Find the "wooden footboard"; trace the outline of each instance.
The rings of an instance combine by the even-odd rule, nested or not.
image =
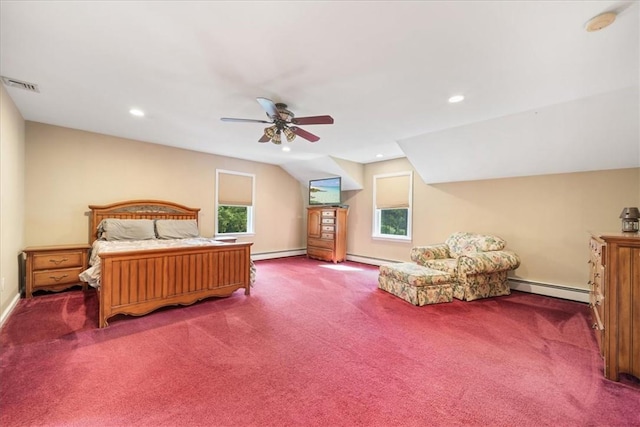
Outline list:
[[[99,321],[99,328],[107,326],[107,320],[117,314],[143,315],[162,307],[174,305],[189,305],[205,298],[216,296],[221,297],[228,296],[238,289],[244,288],[246,296],[250,294],[250,248],[253,243],[236,243],[212,246],[185,248],[158,249],[130,252],[117,252],[101,254],[101,273]]]

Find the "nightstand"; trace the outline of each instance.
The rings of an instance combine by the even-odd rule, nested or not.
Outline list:
[[[59,291],[82,284],[83,290],[87,288],[86,283],[82,283],[78,277],[81,272],[88,268],[88,256],[91,246],[87,244],[77,244],[75,245],[62,245],[50,246],[28,247],[23,250],[26,256],[26,285],[25,298],[31,298],[33,293],[38,290]]]

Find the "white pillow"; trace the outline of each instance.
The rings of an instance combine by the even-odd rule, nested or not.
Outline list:
[[[199,237],[199,232],[196,220],[156,220],[155,222],[157,238],[161,239],[177,239]]]
[[[98,227],[98,234],[101,240],[106,240],[110,241],[119,240],[144,240],[155,239],[155,234],[153,220],[145,219],[103,219]]]

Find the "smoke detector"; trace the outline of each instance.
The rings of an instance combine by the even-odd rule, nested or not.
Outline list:
[[[30,91],[39,93],[40,92],[37,84],[27,82],[7,77],[1,76],[2,81],[6,86],[19,88]]]
[[[588,21],[585,27],[586,31],[591,32],[598,31],[610,25],[615,21],[617,14],[614,12],[606,12],[595,17]]]

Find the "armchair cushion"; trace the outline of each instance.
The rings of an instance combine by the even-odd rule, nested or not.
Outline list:
[[[494,251],[501,251],[506,245],[505,240],[497,236],[486,235],[464,232],[456,232],[451,235],[445,242],[448,248],[451,257],[456,258],[471,253]]]
[[[513,270],[519,267],[520,263],[519,258],[513,251],[495,251],[472,253],[467,254],[458,258],[458,262],[460,273],[469,275],[473,274],[488,273],[503,271]]]
[[[430,260],[451,258],[449,252],[449,248],[445,243],[436,244],[425,246],[419,246],[413,247],[410,254],[411,260],[421,265],[426,265],[425,262]]]
[[[424,262],[423,266],[433,269],[448,273],[453,275],[457,275],[458,267],[458,260],[453,258],[445,258],[447,259],[442,259],[428,260]]]

